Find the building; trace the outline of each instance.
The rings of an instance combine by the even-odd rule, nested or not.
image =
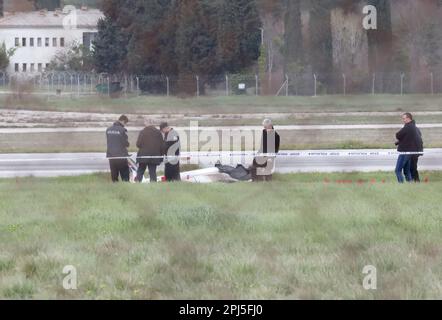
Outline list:
[[[44,72],[54,57],[62,50],[67,50],[73,43],[82,44],[90,49],[92,46],[92,42],[97,32],[97,24],[99,20],[103,15],[101,11],[94,9],[89,9],[85,7],[64,13],[60,10],[52,11],[43,10],[39,11],[10,13],[5,12],[3,18],[0,18],[0,44],[4,42],[7,48],[17,48],[15,54],[11,57],[9,66],[6,71],[9,73],[25,73]]]

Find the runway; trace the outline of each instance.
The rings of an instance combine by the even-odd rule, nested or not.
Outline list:
[[[360,124],[356,125],[282,125],[277,127],[277,131],[293,131],[316,130],[361,130],[392,129],[396,129],[400,130],[403,126],[403,124]],[[105,132],[106,128],[100,127],[79,127],[77,128],[0,128],[0,134],[28,134],[51,133],[98,133]],[[203,126],[193,125],[188,127],[174,127],[179,132],[184,131],[261,131],[263,126]],[[423,129],[442,128],[442,123],[425,123],[423,124],[419,124],[419,128]],[[140,132],[144,127],[128,127],[128,132]]]
[[[281,156],[276,159],[276,172],[281,173],[312,172],[347,172],[358,171],[362,172],[393,171],[395,166],[397,156],[387,154],[395,150],[362,150],[352,150],[348,156],[349,150],[307,150],[300,152],[287,150],[280,153],[299,153],[299,156]],[[45,177],[74,176],[109,171],[108,161],[103,153],[60,153],[56,154],[0,154],[0,178],[9,178],[30,176]],[[234,165],[238,163],[249,165],[252,160],[252,156],[237,156],[231,157],[228,152],[221,155],[209,156],[192,156],[188,162],[198,164],[202,167],[212,167],[219,159],[224,164]],[[442,149],[426,149],[424,156],[420,158],[420,170],[442,170]],[[189,153],[183,153],[184,158]],[[343,152],[346,155],[338,155]]]

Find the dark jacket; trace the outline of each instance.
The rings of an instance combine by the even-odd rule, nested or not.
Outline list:
[[[269,133],[264,129],[263,131],[261,143],[261,147],[260,152],[263,153],[278,153],[280,148],[280,138],[279,134],[275,131]],[[274,146],[273,144],[272,146],[273,142],[271,139],[274,139]]]
[[[418,133],[417,138],[417,151],[419,152],[423,152],[424,150],[424,146],[422,136],[422,134],[419,128],[416,127],[417,133]]]
[[[152,156],[156,156],[160,157],[164,155],[164,142],[163,137],[160,130],[159,130],[153,126],[148,126],[141,131],[138,138],[137,143],[137,147],[139,148],[138,157]],[[143,159],[138,158],[137,161],[138,163],[153,164],[159,165],[163,162],[162,158]]]
[[[128,157],[128,152],[127,148],[130,146],[128,139],[127,131],[121,123],[117,121],[110,127],[106,130],[107,144],[107,158],[114,157]]]
[[[415,122],[414,120],[409,123],[405,124],[405,125],[396,135],[398,148],[397,151],[400,152],[419,152],[421,147],[419,141],[422,140]]]

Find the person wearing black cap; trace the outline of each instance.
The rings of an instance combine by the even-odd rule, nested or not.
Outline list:
[[[181,181],[180,170],[180,164],[179,160],[181,144],[180,143],[180,138],[178,132],[172,128],[165,122],[160,124],[160,129],[164,136],[166,161],[165,162],[165,175],[166,181]]]
[[[123,182],[129,182],[129,169],[127,157],[128,157],[128,150],[129,144],[126,126],[129,121],[126,115],[122,115],[119,120],[106,130],[107,146],[107,157],[109,160],[112,182],[118,182],[120,175]]]

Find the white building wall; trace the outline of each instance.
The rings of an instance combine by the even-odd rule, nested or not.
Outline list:
[[[10,60],[10,64],[7,70],[7,72],[11,74],[15,73],[15,64],[19,63],[19,73],[23,73],[23,64],[26,63],[27,67],[27,73],[31,73],[31,65],[33,62],[36,73],[38,70],[38,64],[41,63],[44,72],[46,65],[50,63],[59,51],[65,51],[75,42],[83,45],[83,33],[88,32],[97,32],[97,29],[65,29],[61,27],[59,28],[0,28],[0,44],[5,42],[7,49],[16,47],[15,44],[15,39],[19,37],[19,43],[20,45]],[[60,48],[60,38],[64,38],[65,46]],[[26,37],[26,46],[22,47],[22,39]],[[34,38],[34,46],[30,47],[30,38]],[[38,47],[38,38],[42,38],[42,46]],[[45,47],[45,39],[49,37],[49,46]],[[57,46],[53,47],[53,38],[57,38]]]

